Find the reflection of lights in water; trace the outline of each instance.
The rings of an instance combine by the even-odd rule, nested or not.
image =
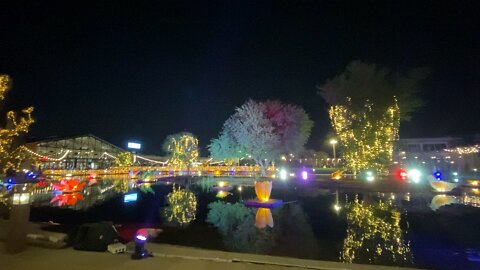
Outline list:
[[[433,211],[435,211],[441,207],[447,205],[453,204],[457,204],[459,203],[456,197],[454,196],[441,195],[437,195],[433,197],[431,202],[430,207]]]
[[[367,261],[372,264],[389,262],[399,266],[408,265],[412,265],[412,256],[408,242],[403,241],[403,232],[400,226],[400,221],[401,217],[400,212],[391,205],[383,202],[376,203],[369,205],[359,202],[356,197],[353,202],[347,204],[345,208],[347,215],[347,235],[344,241],[340,257],[343,262],[363,262]]]
[[[474,207],[480,207],[480,197],[476,196],[474,196],[463,194],[465,195],[461,197],[461,202],[465,205],[473,206]],[[478,194],[478,190],[477,188],[477,192]]]
[[[197,206],[197,200],[193,192],[189,191],[185,189],[181,189],[179,186],[173,185],[173,191],[167,195],[167,200],[168,206],[164,210],[164,214],[168,222],[172,222],[177,223],[180,225],[185,225],[196,219],[195,218]]]
[[[257,228],[262,229],[266,227],[268,225],[269,227],[273,228],[274,224],[272,214],[270,209],[266,208],[258,208],[257,211],[255,219],[255,225]]]
[[[219,198],[224,198],[232,193],[229,192],[220,190],[219,192],[218,190],[216,197]]]
[[[55,195],[51,200],[50,203],[54,203],[58,205],[59,206],[72,206],[74,205],[79,201],[85,200],[83,194],[76,192],[74,193],[67,193]]]

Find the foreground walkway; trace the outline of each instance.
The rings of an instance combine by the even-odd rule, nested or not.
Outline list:
[[[345,264],[334,262],[327,262],[248,254],[215,251],[159,244],[148,244],[147,248],[154,253],[155,257],[138,261],[130,260],[130,254],[113,254],[107,253],[78,251],[70,248],[64,249],[48,249],[36,247],[30,247],[22,253],[13,255],[5,254],[2,249],[0,256],[0,270],[48,270],[57,269],[80,270],[104,270],[109,269],[122,270],[165,269],[226,270],[274,270],[316,269],[333,270],[350,269],[360,270],[381,269],[390,270],[407,268],[402,268],[352,264]],[[132,250],[131,245],[128,250]]]

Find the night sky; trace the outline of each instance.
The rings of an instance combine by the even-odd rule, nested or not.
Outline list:
[[[14,108],[30,105],[35,106],[34,116],[37,120],[29,135],[39,137],[92,133],[123,148],[128,139],[141,140],[147,153],[160,154],[161,145],[166,135],[182,131],[190,131],[198,136],[202,147],[218,134],[224,121],[249,98],[260,100],[277,99],[302,106],[316,123],[308,146],[317,149],[325,148],[325,137],[331,130],[324,101],[316,93],[316,87],[343,70],[350,61],[358,59],[388,67],[397,72],[404,72],[413,67],[425,66],[431,68],[432,74],[424,86],[425,107],[414,114],[411,122],[401,124],[401,137],[415,137],[480,134],[479,116],[480,111],[480,6],[473,1],[245,1],[192,2],[172,1],[129,1],[128,5],[120,1],[12,1],[2,1],[0,8],[0,73],[10,74],[15,81],[6,106]]]

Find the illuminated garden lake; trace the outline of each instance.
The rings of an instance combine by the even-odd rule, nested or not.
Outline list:
[[[283,205],[271,209],[246,207],[244,201],[256,198],[252,179],[204,177],[171,181],[159,181],[155,183],[134,185],[126,179],[100,180],[91,185],[86,185],[81,192],[82,198],[60,198],[53,200],[53,192],[38,193],[34,195],[31,212],[31,221],[61,223],[56,229],[73,234],[77,225],[87,222],[111,221],[119,225],[120,235],[128,235],[143,226],[161,227],[165,231],[154,241],[162,243],[228,251],[274,255],[308,259],[441,269],[479,269],[480,265],[480,207],[480,199],[473,190],[462,189],[452,194],[437,194],[424,190],[397,192],[385,192],[329,187],[316,182],[291,179],[288,183],[274,180],[271,198],[283,200]],[[227,188],[217,188],[223,179],[223,185]]]

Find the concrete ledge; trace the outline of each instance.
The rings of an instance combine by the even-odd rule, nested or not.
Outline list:
[[[202,249],[198,248],[171,245],[167,244],[162,244],[148,243],[146,247],[155,257],[168,258],[173,258],[193,260],[207,260],[217,262],[236,263],[234,262],[253,264],[274,266],[283,267],[291,267],[303,269],[341,270],[365,270],[382,269],[389,270],[400,269],[404,270],[409,269],[417,269],[415,268],[410,268],[360,264],[351,264],[328,261],[310,260],[275,256],[241,253]],[[134,243],[129,243],[126,250],[133,251]]]

